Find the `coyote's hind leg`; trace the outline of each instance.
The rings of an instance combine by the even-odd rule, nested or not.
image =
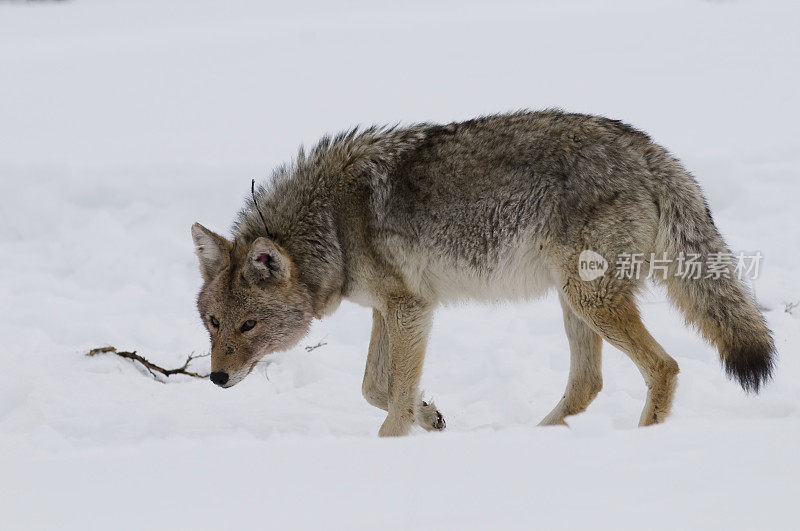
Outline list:
[[[648,387],[646,403],[641,415],[639,425],[644,426],[661,422],[669,415],[677,382],[678,366],[676,361],[670,357],[648,332],[641,321],[631,288],[625,281],[603,277],[593,281],[584,281],[580,279],[567,279],[562,288],[571,308],[607,341],[628,355],[636,365],[643,377]]]
[[[539,425],[566,425],[565,417],[579,413],[585,410],[602,388],[601,359],[602,338],[590,327],[572,310],[562,294],[559,295],[563,313],[565,330],[568,338],[570,351],[570,368],[568,380],[565,392],[562,398],[552,411],[541,421]]]

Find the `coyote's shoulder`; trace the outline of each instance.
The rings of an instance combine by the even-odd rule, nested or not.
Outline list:
[[[678,367],[642,326],[634,300],[650,265],[646,259],[642,276],[619,276],[610,271],[587,280],[578,275],[579,256],[588,250],[613,264],[619,255],[658,256],[670,262],[662,280],[671,298],[703,335],[719,348],[726,369],[748,389],[756,390],[771,374],[773,347],[771,335],[749,292],[731,273],[715,280],[682,278],[675,269],[679,256],[692,253],[704,257],[729,251],[713,222],[698,184],[679,161],[645,134],[621,122],[601,117],[553,110],[495,115],[447,125],[426,124],[353,130],[323,140],[290,164],[277,169],[268,184],[260,186],[237,217],[232,243],[198,226],[193,231],[206,282],[200,298],[201,313],[229,311],[231,305],[247,306],[272,322],[248,348],[256,356],[288,345],[313,317],[323,317],[346,298],[374,308],[373,338],[364,395],[390,412],[382,434],[407,431],[409,409],[425,422],[433,418],[430,405],[420,406],[415,388],[432,312],[436,305],[462,299],[491,301],[526,299],[555,288],[561,299],[578,379],[545,422],[554,424],[583,409],[599,388],[599,345],[603,338],[629,354],[645,376],[650,390],[641,423],[659,422],[669,411]],[[409,376],[394,405],[390,366]],[[389,372],[371,374],[371,362]]]

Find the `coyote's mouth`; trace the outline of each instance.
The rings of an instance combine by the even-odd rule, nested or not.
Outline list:
[[[239,383],[251,373],[259,362],[257,359],[255,362],[251,363],[247,370],[234,376],[235,377],[230,378],[228,382],[220,387],[227,389]]]

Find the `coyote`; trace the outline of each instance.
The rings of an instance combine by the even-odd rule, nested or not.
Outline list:
[[[436,305],[468,300],[492,302],[528,300],[555,289],[562,307],[571,360],[566,392],[541,425],[566,424],[565,417],[584,411],[602,388],[601,347],[603,339],[628,355],[640,370],[648,389],[640,426],[662,422],[669,414],[680,368],[643,326],[635,300],[646,275],[624,275],[600,267],[587,277],[580,269],[582,252],[614,264],[617,255],[642,255],[646,272],[654,270],[652,256],[669,258],[663,276],[653,275],[691,324],[718,349],[726,372],[746,390],[756,392],[772,375],[775,349],[771,334],[749,291],[734,274],[734,263],[723,264],[721,274],[689,277],[680,271],[678,259],[686,253],[706,257],[728,252],[695,178],[668,151],[628,124],[602,117],[551,110],[487,116],[451,125],[419,124],[407,127],[373,127],[326,137],[292,163],[278,168],[267,185],[256,188],[237,217],[231,241],[195,223],[192,234],[204,283],[198,297],[198,309],[212,340],[212,383],[227,388],[241,381],[264,355],[293,347],[306,333],[312,320],[332,313],[344,298],[372,308],[373,323],[362,389],[367,402],[388,412],[379,436],[407,435],[415,423],[428,431],[444,429],[444,419],[433,403],[424,401],[417,387]]]

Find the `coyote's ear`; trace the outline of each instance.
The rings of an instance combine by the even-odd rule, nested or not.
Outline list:
[[[250,282],[256,285],[266,282],[279,281],[283,281],[288,279],[290,275],[290,258],[270,240],[263,237],[258,237],[251,245],[248,255],[248,266],[246,269],[246,273]]]
[[[203,277],[206,282],[211,280],[228,264],[229,256],[232,245],[229,241],[199,224],[200,223],[194,223],[191,229],[195,247],[195,252],[199,260],[200,270]]]

